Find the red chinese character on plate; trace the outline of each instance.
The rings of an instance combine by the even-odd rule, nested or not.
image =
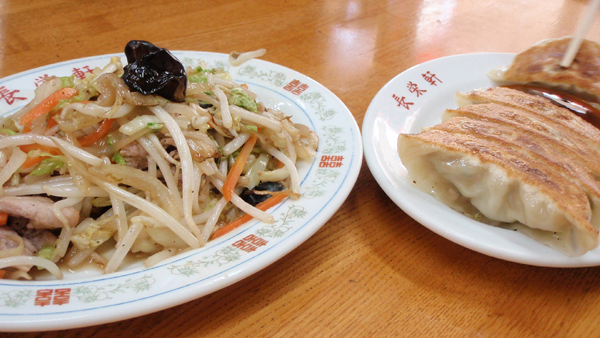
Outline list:
[[[245,237],[242,239],[258,247],[266,245],[269,242],[264,239],[255,235],[250,235]]]
[[[76,78],[80,79],[84,79],[86,77],[86,73],[91,73],[92,71],[92,69],[88,66],[87,65],[80,68],[73,68],[73,74]]]
[[[49,305],[51,304],[53,291],[52,289],[41,289],[37,291],[35,301],[35,306],[42,306]]]
[[[422,76],[426,81],[432,85],[437,86],[436,81],[440,82],[438,83],[443,83],[440,79],[436,77],[436,74],[434,74],[429,71],[428,71],[424,74],[422,74]]]
[[[407,85],[407,87],[411,93],[416,93],[417,97],[418,97],[427,91],[428,90],[423,90],[418,88],[418,85],[414,83],[411,81],[409,81]]]
[[[46,81],[50,76],[47,74],[45,74],[40,76],[34,80],[34,84],[37,88],[38,87]]]
[[[294,89],[300,85],[301,85],[301,82],[298,80],[294,79],[285,86],[284,85],[284,89],[291,92]]]
[[[255,246],[252,244],[245,241],[246,240],[241,239],[233,243],[232,246],[233,246],[240,249],[241,250],[247,252],[252,252],[256,250],[256,246]]]
[[[414,103],[412,102],[407,102],[405,97],[403,95],[401,98],[398,96],[394,94],[393,93],[393,97],[398,103],[399,108],[401,106],[407,109],[408,110],[410,109],[410,105],[414,105]]]
[[[17,100],[26,100],[26,98],[24,97],[19,97],[15,95],[20,91],[18,90],[12,90],[12,91],[8,89],[4,86],[0,86],[0,99],[4,99],[9,105],[11,105]]]
[[[55,305],[59,305],[68,304],[70,299],[70,295],[71,289],[69,288],[65,288],[61,289],[56,289],[54,295],[53,301],[52,304]]]
[[[310,87],[306,84],[300,84],[299,86],[291,91],[292,94],[299,95],[307,89]]]

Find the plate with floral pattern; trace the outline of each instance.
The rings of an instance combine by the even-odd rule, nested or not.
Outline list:
[[[186,51],[172,51],[187,66],[196,67],[202,60],[211,68],[223,67],[230,73],[234,81],[246,84],[268,108],[276,108],[291,116],[293,121],[307,125],[319,135],[318,155],[311,160],[297,163],[301,181],[301,198],[294,200],[287,200],[269,210],[276,220],[273,224],[251,221],[229,234],[208,243],[205,247],[183,253],[147,269],[138,261],[133,261],[117,273],[104,275],[96,270],[82,269],[75,272],[64,271],[64,280],[47,279],[31,281],[0,280],[0,331],[33,331],[65,329],[100,324],[139,316],[171,307],[204,296],[241,280],[273,263],[308,239],[335,213],[348,196],[357,178],[362,162],[362,145],[360,132],[354,118],[342,101],[326,88],[305,75],[279,65],[256,59],[250,60],[239,66],[231,66],[227,54]],[[126,64],[123,54],[97,56],[63,62],[20,73],[0,80],[0,111],[2,115],[8,115],[18,110],[33,98],[35,89],[48,75],[81,77],[96,67],[102,67],[108,63],[111,56],[121,56]]]

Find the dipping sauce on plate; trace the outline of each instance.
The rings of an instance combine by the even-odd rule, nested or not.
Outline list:
[[[573,95],[549,88],[531,85],[506,85],[506,87],[522,91],[527,93],[544,97],[550,100],[554,103],[560,106],[568,109],[600,130],[600,110],[583,100]]]

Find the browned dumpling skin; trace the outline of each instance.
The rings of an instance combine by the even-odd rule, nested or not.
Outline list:
[[[596,160],[600,153],[600,131],[576,115],[545,98],[504,87],[492,87],[456,94],[458,109],[446,110],[442,116],[442,123],[424,129],[418,134],[400,134],[398,138],[398,154],[408,173],[408,182],[465,215],[482,222],[518,230],[545,244],[571,256],[578,256],[598,247],[600,223],[600,161]]]
[[[567,68],[560,66],[560,64],[569,44],[571,37],[545,40],[537,44],[517,55],[509,67],[502,67],[491,71],[488,75],[495,81],[511,83],[541,85],[564,90],[579,96],[589,101],[600,103],[600,45],[590,40],[584,40],[571,66]]]
[[[555,150],[588,168],[595,178],[600,181],[600,150],[585,143],[588,139],[576,131],[564,125],[523,109],[514,108],[495,103],[471,104],[457,109],[447,109],[442,116],[443,121],[459,117],[465,117],[475,121],[485,121],[494,123],[502,136],[508,140],[523,142],[534,150],[545,150],[548,146]]]
[[[417,188],[430,194],[449,206],[476,219],[477,215],[473,207],[484,216],[494,221],[513,223],[517,222],[526,227],[538,231],[538,235],[533,237],[571,256],[578,256],[598,246],[598,230],[593,226],[597,224],[598,191],[593,179],[588,175],[586,181],[591,181],[590,189],[570,172],[565,171],[559,163],[553,162],[555,154],[548,156],[533,152],[527,148],[507,142],[489,132],[482,136],[479,132],[489,128],[481,125],[489,124],[495,129],[494,123],[473,121],[467,118],[456,117],[417,134],[400,134],[398,141],[398,152],[403,164],[407,168],[409,181]]]

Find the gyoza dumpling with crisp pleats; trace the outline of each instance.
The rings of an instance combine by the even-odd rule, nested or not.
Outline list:
[[[528,49],[516,55],[511,65],[503,66],[490,71],[488,75],[491,79],[502,84],[534,84],[563,90],[581,97],[589,101],[600,103],[600,45],[593,41],[584,39],[570,67],[564,69],[560,64],[567,50],[571,37],[544,40],[532,46]]]
[[[408,181],[417,188],[430,194],[459,212],[486,223],[519,230],[537,240],[570,256],[579,256],[597,247],[599,242],[600,214],[600,188],[596,180],[597,168],[591,169],[581,156],[571,154],[569,146],[559,142],[560,137],[537,131],[534,124],[525,124],[521,126],[512,119],[504,118],[503,109],[510,115],[518,114],[518,109],[503,101],[500,94],[493,104],[482,100],[485,105],[484,113],[474,115],[468,107],[446,112],[445,121],[418,134],[401,134],[398,139],[398,152],[403,164],[408,169]],[[582,146],[588,153],[594,150]],[[552,132],[561,132],[557,126]],[[489,109],[496,112],[488,114]]]

